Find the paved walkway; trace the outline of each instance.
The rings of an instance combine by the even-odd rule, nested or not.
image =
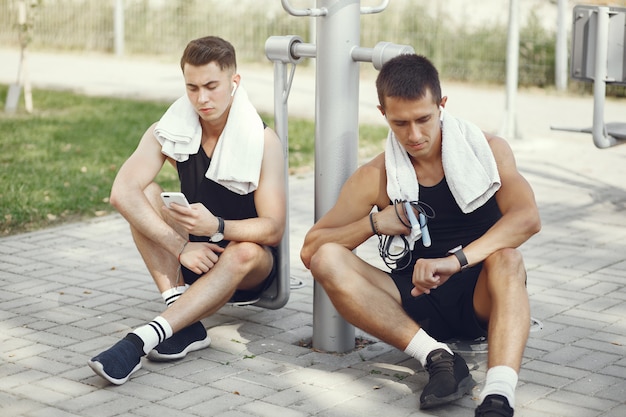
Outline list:
[[[288,304],[278,311],[251,307],[225,307],[204,322],[213,340],[212,347],[172,364],[144,362],[141,370],[123,386],[110,386],[87,367],[86,360],[162,310],[162,303],[132,243],[125,220],[116,215],[0,239],[0,413],[4,416],[285,416],[471,416],[481,387],[455,404],[427,413],[418,411],[418,397],[428,377],[415,360],[379,341],[343,355],[313,351],[305,345],[312,335],[313,280],[297,258],[304,235],[313,222],[314,175],[308,174],[290,177],[290,217],[291,275],[305,282],[304,288],[293,290]],[[518,97],[518,118],[524,138],[511,141],[520,168],[534,188],[543,219],[543,231],[523,246],[529,273],[532,315],[543,323],[543,330],[531,333],[517,391],[516,416],[626,416],[626,174],[626,146],[596,150],[589,135],[549,131],[550,125],[587,127],[591,124],[591,99],[525,91]],[[173,100],[181,91],[177,63],[94,56],[31,54],[31,77],[35,87],[75,88],[89,94],[112,94]],[[444,93],[450,96],[448,110],[479,123],[485,130],[497,130],[503,116],[504,92],[498,89],[444,83]],[[291,115],[311,116],[314,106],[312,69],[298,69],[290,102]],[[241,71],[251,96],[261,109],[272,95],[270,64]],[[17,72],[17,51],[0,49],[0,83],[12,83]],[[370,72],[364,71],[360,102],[363,114],[377,118]],[[484,382],[485,354],[465,354],[477,382]],[[626,102],[622,100],[607,104],[607,121],[624,121]],[[373,262],[377,262],[372,242],[358,252]]]

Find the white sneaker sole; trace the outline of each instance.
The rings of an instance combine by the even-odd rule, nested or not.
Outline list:
[[[102,363],[95,361],[88,360],[88,364],[95,373],[113,384],[117,385],[121,385],[128,381],[131,375],[137,371],[141,368],[141,361],[135,367],[125,378],[117,379],[110,376],[105,372]]]

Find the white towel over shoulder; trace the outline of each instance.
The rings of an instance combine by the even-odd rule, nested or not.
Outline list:
[[[501,186],[500,179],[495,159],[484,133],[475,125],[464,120],[456,118],[443,111],[442,140],[442,162],[445,175],[452,194],[463,213],[470,213],[485,204]]]
[[[258,186],[264,150],[264,127],[263,122],[249,99],[247,93],[240,85],[235,94],[226,125],[217,143],[210,166],[206,174],[207,178],[212,179],[238,194],[247,194],[255,190]]]
[[[415,171],[406,151],[398,141],[390,128],[387,139],[385,150],[385,163],[387,178],[387,194],[392,201],[418,201],[419,197],[419,186]],[[412,250],[414,246],[414,242],[421,238],[421,231],[418,225],[413,226],[407,239]],[[399,235],[392,238],[392,246],[402,248],[403,244]]]
[[[236,90],[225,127],[219,138],[211,159],[211,163],[205,175],[210,179],[241,195],[250,193],[258,187],[264,147],[264,128],[263,123],[255,108],[250,101],[244,88],[240,85]],[[197,113],[185,95],[173,103],[155,127],[155,135],[162,147],[162,153],[172,158],[178,162],[185,162],[190,155],[198,152],[201,143],[202,131]]]
[[[154,132],[156,138],[162,146],[162,153],[178,162],[183,162],[187,160],[190,154],[194,154],[198,152],[201,142],[202,130],[199,121],[199,117],[186,95],[176,100],[167,110],[155,127]]]
[[[469,213],[480,207],[490,199],[500,187],[500,179],[495,160],[485,136],[477,126],[461,119],[457,119],[443,111],[442,130],[442,163],[445,177],[455,200],[464,213]],[[391,200],[398,200],[419,201],[419,184],[412,164],[406,151],[400,144],[390,129],[385,148],[385,162],[387,177],[387,193]],[[412,251],[415,241],[421,237],[420,229],[416,226],[412,230],[408,240]]]

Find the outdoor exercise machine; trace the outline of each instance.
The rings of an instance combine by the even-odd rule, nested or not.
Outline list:
[[[574,128],[550,127],[554,130],[559,130],[586,133],[591,133],[596,147],[601,148],[606,148],[620,144],[626,143],[626,122],[604,123],[604,109],[607,84],[626,85],[626,8],[580,5],[573,8],[572,51],[570,74],[572,78],[587,81],[593,82],[594,99],[593,124],[590,128]]]
[[[400,54],[415,53],[411,46],[380,42],[373,48],[360,48],[360,15],[379,13],[387,8],[389,0],[382,0],[380,5],[375,7],[362,7],[359,0],[317,0],[315,8],[303,9],[294,8],[288,0],[281,0],[284,10],[292,16],[316,17],[316,44],[304,42],[299,36],[293,35],[268,37],[265,46],[266,57],[274,63],[274,89],[275,129],[282,142],[286,161],[288,160],[288,138],[287,131],[288,97],[297,64],[304,58],[316,58],[315,127],[315,169],[314,216],[316,221],[332,208],[343,184],[357,167],[358,137],[359,62],[371,62],[376,69],[380,69],[385,62]],[[345,321],[336,310],[321,286],[316,283],[314,287],[313,326],[313,347],[328,352],[347,352],[355,347],[355,328]],[[289,254],[288,233],[285,233],[280,249],[279,292],[276,296],[277,301],[289,296]]]

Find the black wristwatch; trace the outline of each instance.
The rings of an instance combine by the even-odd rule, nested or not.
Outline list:
[[[467,258],[464,253],[462,249],[462,246],[458,246],[453,249],[452,249],[447,253],[454,255],[458,260],[460,264],[460,270],[462,271],[470,266],[469,265]]]
[[[224,222],[223,218],[219,217],[217,217],[218,221],[218,229],[209,239],[211,242],[216,243],[222,241],[224,238]]]

